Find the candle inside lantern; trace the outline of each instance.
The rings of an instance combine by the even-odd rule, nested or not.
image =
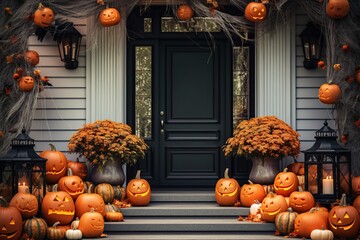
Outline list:
[[[25,185],[25,181],[24,183],[23,181],[22,186],[19,182],[18,189],[18,193],[28,193],[29,191],[29,190],[28,186]]]
[[[323,188],[323,194],[332,194],[334,193],[333,188],[333,178],[332,180],[331,176],[327,176],[326,178],[322,180]]]

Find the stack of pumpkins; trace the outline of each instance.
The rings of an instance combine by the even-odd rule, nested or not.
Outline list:
[[[308,191],[303,191],[299,184],[299,178],[294,172],[288,172],[286,167],[283,172],[278,173],[274,181],[273,188],[274,192],[266,193],[264,186],[258,184],[254,184],[250,181],[241,187],[235,178],[230,178],[228,174],[228,169],[225,170],[224,178],[219,179],[215,188],[215,195],[217,203],[222,206],[232,206],[240,201],[242,207],[250,207],[250,215],[255,216],[263,221],[270,222],[274,222],[278,232],[283,235],[292,235],[305,238],[318,239],[333,239],[334,235],[337,237],[349,239],[358,236],[360,228],[360,195],[355,200],[353,206],[347,205],[346,200],[346,195],[343,194],[339,205],[334,206],[329,210],[324,207],[316,206],[314,196]],[[360,194],[360,177],[356,177],[352,179],[353,189],[356,194]],[[318,236],[329,236],[329,238],[322,238]]]

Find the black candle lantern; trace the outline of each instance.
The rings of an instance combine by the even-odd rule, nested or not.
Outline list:
[[[8,202],[17,192],[28,192],[33,194],[40,200],[45,196],[46,190],[46,159],[42,158],[35,152],[33,148],[35,145],[34,140],[29,137],[24,129],[23,129],[21,134],[11,141],[11,148],[6,155],[0,158],[0,196],[4,196]]]
[[[299,36],[300,36],[302,43],[303,52],[304,58],[303,66],[307,69],[315,69],[317,66],[317,64],[321,57],[323,45],[323,38],[320,30],[311,22],[310,21],[307,25],[307,26]]]
[[[60,57],[63,62],[65,62],[65,68],[68,69],[76,69],[78,66],[78,59],[82,36],[75,28],[72,23],[66,23],[64,24],[59,26],[58,33],[56,34],[56,38],[59,51]]]
[[[323,127],[316,132],[315,138],[316,140],[313,146],[307,150],[303,152],[305,156],[304,166],[305,168],[305,189],[313,194],[316,201],[325,204],[330,204],[341,198],[342,193],[348,194],[348,199],[351,199],[351,152],[338,144],[337,139],[337,134],[333,129],[329,127],[326,120]]]

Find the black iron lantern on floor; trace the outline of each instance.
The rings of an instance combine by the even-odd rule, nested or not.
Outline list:
[[[27,135],[25,129],[23,129],[21,134],[11,141],[11,148],[6,155],[0,158],[0,196],[4,196],[8,202],[17,192],[28,192],[34,194],[38,199],[40,203],[46,192],[46,159],[40,157],[34,150],[34,140]]]
[[[348,199],[351,199],[351,152],[338,144],[336,131],[329,127],[326,120],[323,127],[316,132],[315,138],[316,140],[313,146],[307,150],[303,152],[305,156],[304,162],[305,174],[305,189],[311,192],[317,202],[328,205],[334,202],[338,199],[340,199],[343,193],[347,194]]]
[[[79,52],[81,44],[82,35],[75,28],[72,23],[67,22],[59,26],[57,30],[56,37],[58,47],[61,60],[66,63],[65,64],[65,68],[68,69],[76,69],[78,66],[78,62]]]
[[[311,22],[309,22],[304,30],[300,33],[299,37],[301,38],[304,58],[303,66],[307,69],[313,69],[317,68],[317,64],[321,57],[323,45],[323,38],[320,29],[317,27]]]

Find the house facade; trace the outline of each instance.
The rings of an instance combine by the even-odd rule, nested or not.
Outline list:
[[[231,84],[234,79],[233,55],[237,47],[243,49],[246,45],[231,45],[229,40],[221,40],[214,53],[209,47],[205,50],[202,44],[204,39],[190,38],[197,48],[189,43],[189,38],[177,37],[177,41],[168,42],[158,34],[158,38],[135,38],[129,31],[132,27],[124,19],[116,26],[105,28],[96,27],[97,17],[85,19],[73,19],[76,29],[84,35],[79,58],[79,68],[69,71],[60,60],[56,43],[48,36],[40,43],[34,35],[29,38],[29,49],[36,50],[40,55],[40,63],[38,67],[44,75],[48,76],[53,86],[40,93],[31,129],[30,135],[36,142],[36,150],[40,152],[49,148],[48,143],[54,144],[58,150],[67,152],[67,143],[72,134],[85,123],[103,119],[109,119],[130,124],[137,132],[136,111],[136,82],[136,61],[144,60],[144,55],[136,55],[136,50],[145,51],[150,47],[151,64],[159,64],[159,70],[151,72],[151,92],[147,99],[151,102],[150,118],[151,132],[149,142],[155,155],[149,156],[141,166],[145,171],[145,176],[152,177],[163,176],[154,180],[154,184],[161,187],[191,187],[194,181],[205,182],[201,186],[208,186],[221,176],[225,165],[233,166],[234,176],[243,181],[247,180],[248,163],[241,161],[235,165],[221,155],[221,147],[231,134],[234,114],[234,89]],[[249,102],[245,102],[246,112],[245,117],[273,115],[285,121],[300,133],[301,149],[306,150],[313,144],[315,131],[322,127],[324,120],[328,121],[331,127],[335,128],[331,106],[323,104],[316,98],[319,86],[326,82],[326,72],[320,69],[308,70],[303,67],[303,52],[299,35],[310,19],[300,8],[289,21],[279,26],[271,33],[262,33],[261,29],[256,29],[255,40],[251,45],[251,60],[248,60],[248,78],[251,89],[247,90]],[[196,66],[190,61],[182,61],[191,73],[181,68],[175,62],[187,57],[198,59]],[[214,78],[214,73],[227,78],[231,82],[221,88],[222,78]],[[211,70],[202,60],[211,56],[213,64]],[[208,109],[201,104],[202,100],[216,103]],[[182,110],[194,107],[191,119],[183,116],[189,113]],[[206,165],[194,163],[193,158],[203,159]],[[211,85],[220,87],[205,87],[207,78],[213,81]],[[282,167],[294,159],[286,159],[281,162]],[[168,59],[162,56],[170,56],[174,64],[170,66]],[[77,156],[67,153],[68,158],[74,160]],[[188,81],[175,77],[183,74]],[[167,76],[172,76],[171,84],[167,83]],[[299,154],[298,161],[303,161],[303,154]],[[165,164],[171,158],[170,166]],[[207,114],[215,116],[215,120],[211,118]],[[184,159],[188,159],[184,168]],[[189,92],[189,87],[196,89]],[[174,87],[164,88],[164,85]],[[204,168],[209,173],[203,173]],[[186,102],[187,97],[191,102]]]

